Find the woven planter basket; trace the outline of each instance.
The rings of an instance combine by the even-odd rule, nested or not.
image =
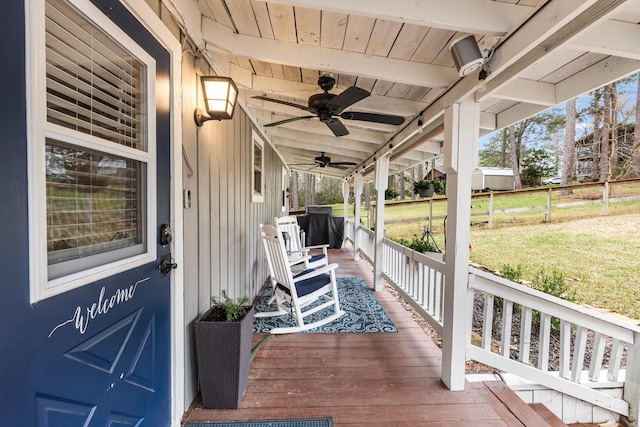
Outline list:
[[[221,409],[237,409],[246,390],[248,382],[252,345],[253,313],[253,306],[240,322],[229,322],[203,321],[211,310],[202,315],[194,324],[199,385],[204,408]]]

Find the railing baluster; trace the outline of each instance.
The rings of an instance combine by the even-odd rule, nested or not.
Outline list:
[[[501,340],[502,338],[501,348],[501,352],[504,357],[508,358],[510,357],[511,343],[512,316],[513,314],[513,302],[504,298],[503,299],[502,329]]]
[[[528,307],[522,306],[521,309],[521,321],[520,336],[519,359],[522,363],[529,364],[530,358],[531,331],[532,309]]]
[[[592,381],[599,381],[602,364],[606,342],[606,340],[601,333],[597,332],[595,336],[593,348],[592,350],[589,368],[589,379]]]
[[[565,378],[570,378],[570,356],[571,346],[570,342],[571,338],[571,324],[565,320],[561,320],[560,325],[560,345],[559,368],[559,373],[560,377]]]
[[[434,290],[434,295],[435,311],[434,315],[439,320],[437,321],[442,322],[443,316],[443,309],[444,291],[443,293],[444,285],[444,276],[442,273],[439,278],[436,282],[437,283]]]
[[[574,343],[574,352],[572,364],[571,377],[571,381],[577,382],[581,382],[581,375],[584,362],[584,358],[586,350],[587,333],[587,329],[579,325],[576,332],[576,337]]]
[[[484,314],[482,334],[482,347],[483,349],[491,351],[492,334],[493,318],[494,295],[484,292]]]
[[[538,369],[544,371],[548,371],[549,361],[550,336],[551,326],[551,316],[545,313],[541,313],[540,326],[540,330],[538,339],[539,343],[538,356]]]
[[[613,342],[609,360],[609,365],[608,370],[607,377],[609,381],[618,381],[618,376],[624,348],[624,343],[617,339],[616,338]]]

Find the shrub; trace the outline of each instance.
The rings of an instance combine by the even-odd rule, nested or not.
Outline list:
[[[400,193],[397,189],[393,188],[389,188],[385,190],[385,200],[391,200],[397,198],[400,194]]]
[[[576,302],[576,293],[575,289],[571,289],[567,284],[565,276],[563,273],[555,269],[549,272],[544,269],[540,269],[536,274],[532,282],[532,288],[556,297],[572,302]]]
[[[429,252],[439,252],[439,248],[431,241],[423,237],[419,237],[414,235],[411,241],[405,238],[391,239],[398,243],[415,251],[420,253]]]
[[[516,283],[522,284],[522,278],[523,274],[522,267],[519,263],[515,268],[508,264],[505,264],[500,271],[500,276]]]

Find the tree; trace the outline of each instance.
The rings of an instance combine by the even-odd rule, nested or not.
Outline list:
[[[322,176],[318,181],[317,186],[317,190],[315,194],[315,203],[322,205],[334,204],[343,202],[341,181],[339,179]]]
[[[636,95],[635,118],[634,135],[631,156],[631,165],[630,170],[628,174],[631,177],[640,177],[640,72],[637,76],[636,87]]]
[[[546,150],[542,149],[529,149],[523,154],[521,164],[522,162],[521,181],[522,185],[532,186],[541,184],[541,180],[543,177],[552,175],[556,172],[556,167],[555,163]]]
[[[611,103],[611,89],[610,85],[605,85],[603,92],[603,100],[604,104],[602,122],[602,128],[600,144],[600,155],[599,159],[600,175],[600,182],[604,182],[610,180],[611,174],[609,162],[611,139],[611,116],[612,112]]]
[[[576,110],[576,100],[575,98],[566,102],[565,133],[562,161],[563,165],[561,181],[562,185],[567,185],[571,184],[575,170],[575,146],[576,124],[577,113]],[[562,190],[561,195],[567,195],[572,193],[571,189]]]
[[[516,138],[515,125],[511,125],[509,128],[510,155],[512,167],[514,179],[514,185],[515,189],[522,189],[522,185],[520,173],[520,156],[518,144],[516,142]]]
[[[303,174],[304,178],[304,192],[305,206],[314,205],[315,203],[315,175],[306,173]]]
[[[299,200],[299,179],[297,171],[291,171],[290,180],[290,185],[291,209],[296,210],[300,209]]]

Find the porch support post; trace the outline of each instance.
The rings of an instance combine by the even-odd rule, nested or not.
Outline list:
[[[375,250],[373,271],[374,273],[374,291],[381,291],[383,288],[382,267],[383,261],[384,237],[385,237],[384,227],[385,193],[388,186],[389,159],[385,156],[376,160],[375,171],[376,205]]]
[[[348,212],[348,195],[349,183],[348,181],[343,179],[342,181],[343,187],[343,208],[344,228],[345,228],[343,232],[343,245],[345,241],[347,236],[346,230],[347,228]]]
[[[361,204],[362,184],[363,180],[361,174],[356,174],[354,178],[354,194],[355,198],[354,205],[354,260],[357,261],[359,260],[360,241],[360,214]]]
[[[445,126],[444,165],[447,176],[447,209],[445,287],[444,291],[442,380],[450,390],[464,390],[465,378],[465,348],[470,339],[467,335],[469,318],[467,299],[469,272],[469,256],[471,205],[471,173],[476,163],[479,128],[479,104],[475,103],[471,97],[447,107],[445,111],[444,122]]]
[[[634,343],[629,345],[627,349],[627,361],[623,399],[629,403],[629,408],[628,425],[635,426],[640,425],[640,333],[634,332]]]

